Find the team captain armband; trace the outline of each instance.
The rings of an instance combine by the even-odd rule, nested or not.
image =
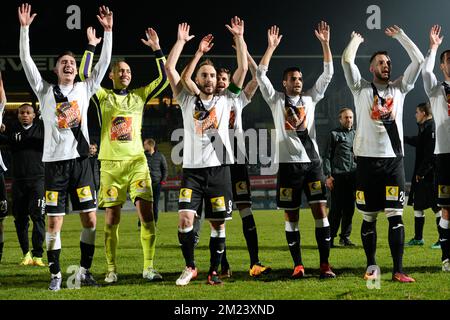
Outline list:
[[[84,81],[89,78],[91,77],[92,64],[96,46],[88,44],[83,56],[79,69],[79,75],[81,80]]]
[[[242,90],[242,89],[238,87],[232,82],[231,81],[228,87],[228,90],[233,93],[235,94],[239,94]]]

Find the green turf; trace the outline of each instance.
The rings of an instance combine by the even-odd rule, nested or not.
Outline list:
[[[337,279],[319,280],[318,270],[319,262],[314,233],[314,222],[309,210],[302,210],[300,221],[303,260],[307,276],[300,280],[289,280],[293,265],[285,239],[283,215],[281,211],[255,211],[260,247],[260,258],[264,264],[272,266],[273,272],[262,279],[253,279],[248,275],[249,259],[242,231],[240,215],[235,211],[233,220],[227,223],[227,253],[234,275],[221,286],[212,287],[206,284],[206,275],[209,265],[209,225],[204,224],[200,243],[195,253],[196,261],[200,271],[198,279],[183,288],[174,285],[184,266],[184,261],[177,241],[177,213],[162,213],[157,227],[158,233],[155,266],[165,278],[161,283],[149,283],[142,279],[142,256],[136,214],[124,213],[121,220],[118,259],[119,282],[113,285],[96,288],[66,289],[66,282],[70,274],[66,273],[67,267],[78,264],[80,223],[77,215],[66,216],[63,228],[61,262],[64,289],[56,293],[48,291],[49,275],[47,268],[20,266],[21,253],[16,236],[12,216],[5,220],[5,247],[0,269],[0,300],[13,299],[155,299],[159,300],[224,299],[294,299],[343,299],[348,300],[387,299],[391,300],[408,299],[450,299],[450,274],[441,272],[440,256],[442,251],[430,249],[431,244],[438,240],[434,215],[428,211],[424,231],[425,246],[405,248],[404,263],[405,271],[416,279],[417,283],[405,284],[394,283],[390,280],[392,263],[387,240],[387,221],[383,213],[378,220],[378,238],[377,261],[382,270],[381,289],[368,289],[362,277],[365,270],[365,257],[359,234],[361,219],[359,214],[355,212],[352,239],[358,245],[354,248],[336,248],[331,251],[330,261],[337,275]],[[106,265],[103,248],[103,230],[104,216],[101,210],[98,216],[97,246],[92,271],[97,280],[102,284]],[[409,207],[405,212],[406,242],[413,236],[413,212]]]

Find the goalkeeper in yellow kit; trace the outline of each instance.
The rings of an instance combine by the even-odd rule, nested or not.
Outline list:
[[[150,176],[141,138],[141,130],[144,107],[148,100],[158,95],[168,84],[164,66],[165,58],[160,48],[158,35],[151,27],[146,30],[147,39],[141,39],[143,43],[153,50],[159,74],[157,78],[146,86],[131,90],[127,89],[132,77],[130,67],[125,61],[116,61],[112,64],[109,76],[113,83],[113,89],[101,88],[93,98],[99,112],[101,121],[101,131],[100,150],[98,158],[101,164],[99,199],[99,207],[106,208],[105,221],[105,249],[108,268],[105,280],[108,284],[117,282],[116,254],[118,243],[118,230],[120,219],[121,207],[125,203],[128,190],[131,198],[135,205],[141,224],[140,235],[144,258],[143,278],[152,281],[162,280],[162,276],[153,267],[156,239],[155,224],[152,207],[153,197]],[[80,76],[82,80],[89,76],[93,58],[95,46],[102,40],[96,37],[95,32],[88,32],[89,48],[85,51],[80,68]]]

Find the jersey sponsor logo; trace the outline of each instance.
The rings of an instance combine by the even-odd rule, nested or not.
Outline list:
[[[310,189],[310,193],[313,197],[313,195],[317,195],[322,194],[322,187],[320,179],[319,181],[315,181],[310,183],[308,183],[309,191]]]
[[[438,198],[442,199],[446,199],[450,198],[450,186],[448,185],[439,185],[438,190]]]
[[[295,106],[290,106],[286,108],[284,113],[285,119],[285,130],[303,131],[307,129],[307,121],[306,110],[304,106],[300,104],[300,106],[293,107]]]
[[[382,103],[381,99],[376,95],[374,97],[373,103],[371,111],[371,118],[374,120],[393,120],[394,116],[392,112],[394,104],[393,105],[394,100],[392,95],[388,94],[383,104]]]
[[[293,189],[291,188],[280,188],[280,201],[292,201],[292,197]]]
[[[448,115],[450,118],[450,93],[449,93],[447,94],[446,95],[447,103],[448,111]]]
[[[78,188],[76,189],[77,193],[80,203],[89,201],[93,200],[93,198],[90,186],[84,186],[80,188]]]
[[[111,121],[110,138],[111,141],[132,141],[132,118],[130,117],[119,116],[117,117],[113,117]]]
[[[361,205],[365,205],[366,204],[365,200],[365,196],[364,191],[358,190],[356,192],[356,203]]]
[[[46,207],[47,206],[57,206],[58,204],[58,192],[56,191],[46,191],[45,198]]]
[[[397,186],[386,186],[386,200],[391,201],[397,201],[399,198],[399,187]]]
[[[117,201],[118,197],[118,190],[115,186],[111,186],[107,188],[106,189],[104,193],[105,195],[105,201],[111,201],[109,202]]]
[[[209,112],[208,116],[206,118],[202,120],[198,120],[194,118],[194,122],[195,132],[196,134],[201,136],[209,131],[218,129],[218,121],[216,113],[216,109],[214,106]]]
[[[180,191],[179,198],[179,202],[186,202],[190,203],[192,199],[192,189],[185,188],[181,188]]]
[[[150,184],[148,180],[139,180],[134,183],[134,187],[136,191],[136,192],[143,193],[148,192],[149,190]]]
[[[235,184],[236,189],[236,194],[239,195],[243,195],[248,194],[248,189],[246,181],[240,181]]]
[[[64,102],[56,104],[56,112],[58,128],[61,129],[69,129],[79,127],[81,120],[81,116],[80,109],[78,105],[77,101],[71,101],[69,102]]]
[[[232,109],[230,112],[229,125],[229,129],[234,129],[236,124],[236,114],[235,110]]]
[[[224,196],[220,196],[220,197],[211,198],[212,211],[215,212],[221,212],[226,211],[225,199]]]

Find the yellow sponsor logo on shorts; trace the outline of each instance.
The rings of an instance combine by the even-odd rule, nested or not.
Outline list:
[[[397,186],[386,186],[386,200],[391,201],[397,201],[399,197],[399,187]]]
[[[58,192],[56,191],[46,191],[45,197],[46,201],[46,205],[49,206],[57,206],[58,202]]]
[[[136,192],[143,193],[145,193],[149,191],[149,186],[147,182],[147,180],[139,180],[135,182],[135,188]]]
[[[319,180],[320,181],[316,181],[309,183],[308,184],[310,192],[310,193],[312,196],[315,195],[322,194],[322,190],[321,181]]]
[[[107,201],[112,202],[117,201],[118,195],[118,191],[116,187],[115,186],[111,186],[107,188],[106,187],[105,194],[105,201]]]
[[[246,181],[240,181],[235,184],[236,189],[236,194],[239,195],[244,195],[248,193],[248,189]]]
[[[291,188],[280,188],[280,201],[292,201],[292,197],[293,189]]]
[[[442,199],[446,199],[450,198],[450,186],[448,185],[439,185],[438,190],[438,198]]]
[[[92,193],[90,187],[91,186],[83,186],[85,187],[78,188],[76,189],[77,193],[80,203],[89,201],[93,200]]]
[[[179,202],[186,202],[190,203],[192,198],[192,189],[185,188],[181,188],[180,191],[179,198]]]
[[[365,205],[366,204],[365,200],[365,196],[364,191],[358,190],[356,192],[356,203],[361,205]]]
[[[225,201],[224,196],[219,197],[211,198],[212,210],[214,212],[222,212],[226,210]]]

